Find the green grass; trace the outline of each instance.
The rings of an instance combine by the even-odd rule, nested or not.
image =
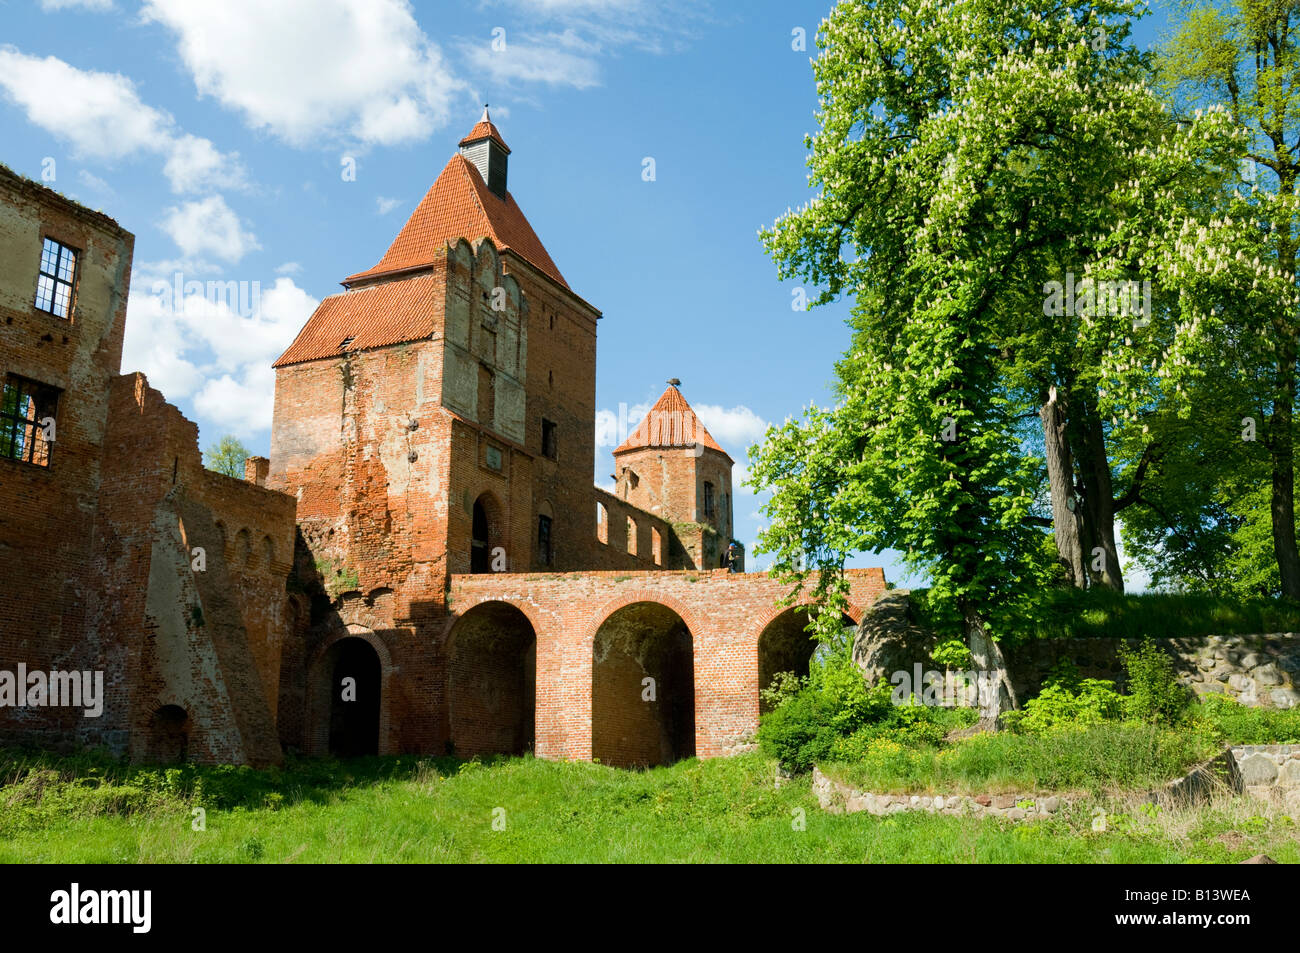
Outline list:
[[[1048,590],[1043,594],[1039,618],[1011,623],[1004,637],[1014,644],[1031,639],[1096,638],[1162,638],[1286,632],[1300,631],[1300,604],[1282,600],[1226,598],[1208,595],[1160,593],[1120,594],[1104,588],[1084,590],[1065,588]],[[920,623],[955,638],[961,634],[936,625],[924,590],[914,590],[912,600],[913,612]]]
[[[1270,808],[1241,799],[1192,812],[1150,816],[1122,802],[1110,803],[1111,820],[1105,833],[1091,831],[1092,808],[1076,805],[1054,818],[1029,824],[911,813],[889,817],[826,814],[817,807],[806,777],[778,781],[773,761],[754,754],[630,773],[598,765],[518,758],[483,764],[401,758],[293,762],[280,772],[224,768],[136,769],[91,756],[66,759],[0,753],[0,862],[944,862],[1113,863],[1233,862],[1263,851],[1281,862],[1300,862],[1295,823]],[[206,831],[191,830],[191,809],[206,805]],[[504,810],[505,830],[492,829],[496,808]],[[95,795],[69,793],[76,788],[101,791]]]
[[[1215,695],[1202,696],[1196,711],[1228,744],[1251,745],[1300,743],[1300,708],[1284,709],[1270,709],[1245,706],[1227,697]]]
[[[1213,756],[1219,749],[1208,736],[1131,723],[1110,723],[1038,736],[1006,733],[980,734],[949,745],[908,747],[883,738],[862,759],[823,767],[827,774],[863,790],[879,793],[946,794],[977,794],[1087,791],[1097,795],[1147,791],[1184,774],[1188,768]]]

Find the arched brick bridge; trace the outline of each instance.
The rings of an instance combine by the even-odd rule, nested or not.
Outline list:
[[[760,710],[759,688],[777,672],[806,669],[813,646],[803,629],[804,612],[778,604],[789,588],[763,573],[731,574],[722,570],[452,575],[445,633],[449,734],[458,755],[532,749],[540,758],[598,760],[624,765],[664,763],[683,756],[711,757],[734,752],[757,727]],[[847,570],[852,623],[886,588],[882,569]]]

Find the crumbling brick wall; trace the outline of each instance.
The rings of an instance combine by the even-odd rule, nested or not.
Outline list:
[[[95,512],[102,479],[100,457],[107,427],[106,389],[119,368],[134,237],[112,220],[0,166],[0,359],[0,384],[11,374],[59,389],[54,438],[47,467],[0,458],[0,572],[6,583],[0,594],[0,667],[13,672],[21,662],[31,670],[90,670],[119,649],[102,643],[88,621],[97,595]],[[126,726],[121,717],[123,684],[110,683],[104,716],[90,720],[78,710],[43,707],[0,708],[0,739],[26,739],[54,745],[104,738],[124,744]],[[78,251],[76,292],[69,318],[58,317],[34,307],[43,241],[47,236]]]

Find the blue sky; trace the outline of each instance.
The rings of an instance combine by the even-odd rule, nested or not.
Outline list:
[[[224,0],[216,4],[179,0],[0,0],[0,161],[118,219],[137,239],[123,371],[140,370],[199,426],[202,446],[234,432],[256,453],[268,452],[273,378],[270,367],[321,298],[340,290],[338,280],[375,263],[487,103],[510,148],[510,188],[572,288],[604,313],[598,332],[596,478],[608,477],[613,446],[675,376],[712,433],[741,465],[767,425],[828,400],[832,366],[849,342],[847,302],[799,313],[758,241],[757,229],[809,198],[803,134],[814,129],[817,100],[809,64],[816,27],[832,6],[828,0],[769,0],[741,3],[632,0],[487,0],[455,4],[377,0]],[[185,281],[235,281],[260,286],[257,309],[187,303],[167,311],[158,288],[179,276]],[[737,535],[751,551],[761,519],[758,498],[736,485]],[[884,565],[889,580],[906,581],[891,553],[855,559],[856,565]],[[1163,14],[1154,15],[1138,36],[1150,38]],[[807,50],[793,49],[795,30],[805,30]],[[654,159],[654,181],[643,178],[644,159]]]

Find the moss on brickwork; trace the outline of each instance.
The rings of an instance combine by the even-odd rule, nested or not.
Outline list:
[[[360,582],[357,570],[327,558],[316,559],[316,568],[322,579],[327,593],[331,599],[337,599],[341,594],[360,589]]]

